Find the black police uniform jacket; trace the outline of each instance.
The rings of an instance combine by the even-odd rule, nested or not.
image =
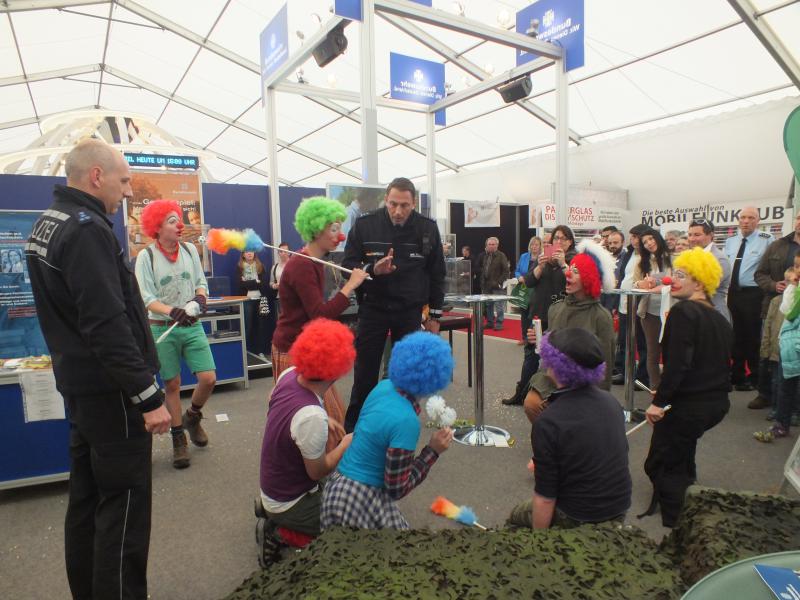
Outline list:
[[[372,275],[372,266],[393,248],[393,263],[397,268],[392,273],[373,277],[373,281],[367,280],[357,289],[359,304],[383,310],[401,310],[428,305],[432,315],[440,314],[444,299],[445,264],[440,234],[434,221],[413,210],[405,225],[399,226],[393,224],[385,207],[358,218],[349,232],[342,265],[350,269],[364,266]]]
[[[136,279],[125,258],[100,201],[89,194],[71,187],[55,185],[53,205],[36,221],[25,249],[25,253],[40,325],[51,354],[58,391],[65,395],[101,394],[121,390],[142,412],[161,406],[163,396],[155,384],[154,376],[159,367],[155,346]]]

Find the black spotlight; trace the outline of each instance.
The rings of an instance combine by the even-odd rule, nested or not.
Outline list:
[[[343,22],[329,32],[325,39],[314,49],[312,53],[315,60],[319,67],[324,67],[340,55],[344,53],[348,45],[348,41],[343,31],[346,23]]]
[[[531,93],[532,87],[532,82],[529,74],[524,76],[511,80],[499,86],[497,89],[506,103],[511,103],[525,98]]]

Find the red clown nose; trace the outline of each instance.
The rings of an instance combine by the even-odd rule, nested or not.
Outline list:
[[[345,241],[346,237],[343,233],[340,232],[338,235],[338,239],[337,237],[338,242],[341,242]]]
[[[672,278],[668,276],[664,276],[662,280],[662,284],[666,286],[671,286],[673,282]]]

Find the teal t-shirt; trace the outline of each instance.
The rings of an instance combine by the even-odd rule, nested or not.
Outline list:
[[[389,379],[380,382],[368,396],[361,410],[354,432],[353,439],[340,462],[338,468],[339,472],[350,479],[370,486],[384,487],[385,456],[387,448],[396,448],[414,451],[420,434],[420,422],[411,402],[396,391]]]

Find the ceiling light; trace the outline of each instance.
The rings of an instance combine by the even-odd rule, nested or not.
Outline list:
[[[301,84],[305,84],[309,82],[304,78],[304,70],[301,68],[297,70],[295,74],[297,79],[297,82]]]
[[[337,84],[337,78],[335,73],[329,73],[327,76],[327,80],[328,84],[331,88],[335,88]]]
[[[511,17],[509,11],[504,8],[498,12],[496,17],[498,25],[503,28],[508,28],[512,23]]]
[[[493,64],[491,63],[486,63],[484,66],[484,71],[491,75],[494,74],[495,69]]]

